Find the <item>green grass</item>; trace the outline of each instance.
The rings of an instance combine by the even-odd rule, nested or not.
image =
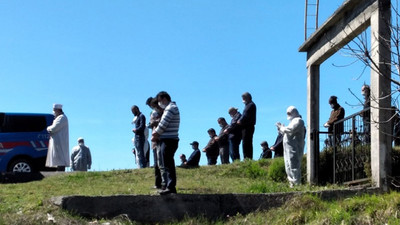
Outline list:
[[[63,173],[34,182],[15,184],[0,184],[0,224],[51,224],[49,216],[54,218],[56,224],[99,224],[107,222],[111,224],[135,224],[125,218],[121,217],[110,220],[89,220],[71,215],[50,202],[51,197],[67,195],[85,195],[90,196],[105,195],[128,194],[155,195],[155,191],[150,188],[154,185],[153,169],[149,168],[138,170],[120,170],[104,172],[91,172]],[[287,202],[284,206],[264,212],[257,212],[246,215],[238,215],[219,221],[209,221],[205,218],[189,218],[172,224],[386,224],[400,224],[400,194],[393,192],[388,194],[369,196],[362,196],[336,201],[324,201],[311,194],[294,198]],[[285,181],[281,182],[274,181],[272,173],[280,173],[281,163],[273,160],[262,160],[258,161],[251,161],[237,162],[228,165],[206,166],[194,169],[185,169],[177,168],[178,183],[177,188],[178,193],[194,194],[227,193],[264,193],[298,191],[312,191],[344,187],[333,186],[323,187],[303,185],[291,189]]]

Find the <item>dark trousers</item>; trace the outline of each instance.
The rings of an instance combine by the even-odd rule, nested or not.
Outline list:
[[[229,153],[232,160],[232,162],[236,160],[240,160],[239,146],[240,146],[241,139],[231,138],[233,139],[229,139]]]
[[[243,156],[244,158],[253,159],[253,136],[255,129],[254,125],[250,126],[247,126],[242,129],[242,140]]]
[[[176,185],[177,181],[176,174],[175,166],[174,155],[178,147],[178,145],[179,139],[161,139],[160,144],[161,142],[161,154],[163,159],[162,166],[160,164],[160,169],[162,174],[164,173],[166,180],[166,188],[177,191],[176,190]]]
[[[157,154],[157,149],[153,149],[152,152],[153,150],[154,166],[155,182],[155,186],[160,187],[162,187],[162,181],[160,169],[158,165]]]
[[[217,157],[219,156],[207,156],[208,161],[208,165],[216,165],[217,161]]]
[[[219,152],[220,157],[221,161],[221,164],[229,164],[229,142],[228,144],[221,146],[220,145]]]

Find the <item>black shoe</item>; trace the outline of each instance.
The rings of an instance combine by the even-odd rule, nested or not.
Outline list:
[[[172,189],[165,188],[167,189],[159,191],[160,196],[161,195],[176,194],[177,193],[175,189],[174,190]]]

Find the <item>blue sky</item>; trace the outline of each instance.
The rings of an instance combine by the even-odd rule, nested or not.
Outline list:
[[[190,141],[198,140],[202,149],[208,141],[207,129],[214,128],[218,131],[217,117],[223,116],[229,121],[228,108],[232,106],[244,110],[241,94],[247,91],[251,93],[257,106],[257,123],[254,138],[254,158],[258,159],[261,152],[259,143],[265,139],[272,145],[276,136],[275,122],[279,121],[286,124],[286,107],[295,105],[306,120],[307,83],[306,54],[297,51],[304,41],[304,1],[183,0],[157,1],[153,0],[83,1],[42,1],[0,1],[1,28],[0,43],[1,111],[51,113],[53,103],[61,103],[69,120],[70,130],[70,148],[74,146],[78,137],[83,136],[92,152],[94,170],[128,169],[137,168],[132,153],[132,117],[130,107],[135,103],[148,118],[150,110],[145,104],[146,99],[163,90],[168,92],[179,107],[181,114],[180,141],[175,159],[178,164],[180,154],[191,155]],[[360,77],[363,67],[358,63],[348,66],[354,59],[344,54],[338,53],[321,66],[321,126],[329,117],[330,109],[327,102],[330,95],[337,95],[348,116],[362,107],[349,107],[344,102],[358,104],[358,100],[349,93],[348,87],[360,97],[360,87],[364,82],[369,83],[369,69]],[[320,25],[340,6],[343,1],[320,1]],[[206,156],[202,153],[201,164],[206,165]]]

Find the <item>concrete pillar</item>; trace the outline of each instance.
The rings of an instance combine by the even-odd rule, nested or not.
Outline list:
[[[319,137],[317,132],[314,131],[319,131],[319,107],[320,85],[320,65],[312,65],[308,67],[307,84],[307,147],[307,181],[311,184],[317,184],[318,182],[319,153]]]
[[[378,0],[379,6],[377,10],[371,15],[371,50],[370,54],[372,59],[371,78],[371,161],[372,181],[376,186],[385,189],[389,188],[388,187],[386,180],[391,171],[391,128],[389,120],[391,113],[390,109],[391,103],[391,97],[390,93],[391,89],[391,83],[390,79],[391,75],[390,66],[391,59],[390,40],[391,36],[390,27],[390,19],[391,15],[390,4],[390,0]]]

